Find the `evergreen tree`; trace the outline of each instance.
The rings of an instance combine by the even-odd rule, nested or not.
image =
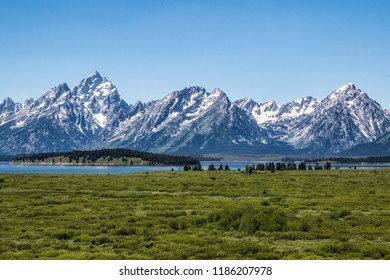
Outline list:
[[[245,168],[245,173],[248,174],[252,174],[254,170],[254,169],[253,165],[246,165]]]
[[[297,168],[296,169],[296,164],[294,163],[288,163],[287,168],[287,170],[296,170]]]
[[[231,168],[227,165],[226,164],[224,170],[227,171],[231,170],[229,169]]]
[[[306,165],[302,160],[298,166],[298,170],[306,170]]]
[[[271,173],[274,173],[275,171],[275,165],[272,161],[270,164],[270,169]]]
[[[260,163],[258,165],[257,163],[256,170],[264,171],[263,170],[265,169],[264,164]]]
[[[318,164],[320,163],[316,163],[315,168],[315,170],[321,170],[324,168]]]
[[[192,170],[195,171],[202,171],[202,168],[200,163],[196,165],[194,165],[192,166]]]
[[[208,171],[212,171],[216,170],[216,169],[213,163],[211,163],[208,168]]]
[[[218,169],[218,170],[222,171],[223,169],[223,165],[221,163]]]

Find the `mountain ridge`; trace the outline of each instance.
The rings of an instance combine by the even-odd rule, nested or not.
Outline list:
[[[7,97],[0,105],[0,154],[17,154],[43,152],[57,152],[75,149],[128,148],[152,152],[183,154],[229,153],[233,151],[239,153],[292,154],[296,153],[311,154],[336,154],[347,150],[359,144],[365,144],[376,140],[390,131],[390,113],[353,84],[349,83],[333,91],[322,102],[311,96],[299,98],[281,105],[273,101],[258,103],[248,97],[232,102],[224,91],[218,88],[208,92],[204,87],[194,86],[171,92],[161,99],[143,103],[139,101],[134,104],[129,104],[123,100],[115,86],[106,78],[96,71],[71,89],[66,83],[58,85],[36,99],[28,99],[22,105]]]

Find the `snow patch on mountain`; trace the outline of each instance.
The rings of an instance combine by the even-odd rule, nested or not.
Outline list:
[[[285,137],[284,140],[298,148],[304,148],[308,150],[312,153],[337,153],[350,148],[358,144],[373,141],[390,130],[390,121],[379,104],[375,101],[369,98],[365,92],[355,88],[354,84],[350,83],[334,91],[327,97],[306,117],[295,123],[290,128],[289,133],[290,137]]]
[[[293,153],[334,154],[359,144],[375,140],[390,131],[390,111],[382,109],[380,105],[350,83],[334,91],[321,102],[312,97],[304,97],[282,105],[272,101],[261,103],[245,98],[232,103],[222,89],[216,88],[210,92],[201,87],[194,86],[167,94],[164,98],[146,103],[139,102],[129,105],[124,101],[111,81],[102,76],[97,71],[71,89],[65,83],[53,88],[37,99],[29,99],[22,104],[13,102],[11,98],[6,98],[0,105],[0,154],[13,154],[95,148],[122,147],[156,152],[179,153]]]

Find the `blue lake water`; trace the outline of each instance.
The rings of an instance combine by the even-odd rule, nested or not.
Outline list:
[[[83,174],[121,174],[139,172],[166,171],[174,170],[179,171],[183,170],[183,166],[76,166],[54,165],[25,165],[13,164],[9,162],[0,162],[0,173],[38,173]],[[250,164],[250,165],[260,163],[265,163],[267,162],[251,161],[201,161],[202,166],[205,171],[212,162],[217,169],[221,163],[224,168],[227,164],[231,170],[236,170],[239,168],[244,171],[245,165]],[[341,169],[355,169],[353,168],[362,169],[385,168],[390,168],[390,164],[332,164],[332,169],[337,167]]]

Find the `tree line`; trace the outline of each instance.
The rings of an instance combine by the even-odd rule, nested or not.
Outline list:
[[[254,164],[250,165],[245,165],[245,173],[250,174],[256,171],[269,171],[271,172],[289,170],[323,170],[323,169],[327,170],[331,170],[331,164],[328,160],[323,166],[317,163],[313,166],[302,161],[298,164],[291,162],[287,163],[281,162],[273,163],[275,162],[269,162],[264,164],[259,162],[256,166]],[[228,171],[232,169],[227,165],[223,166],[221,163],[217,168],[212,162],[208,167],[207,171],[213,171],[217,170],[222,171]],[[185,165],[183,170],[186,171],[192,170],[197,171],[202,170],[201,167],[193,167],[190,165]],[[237,171],[242,171],[239,167]]]
[[[355,158],[349,157],[337,157],[315,158],[300,159],[290,158],[288,157],[281,160],[285,161],[294,161],[301,160],[307,163],[314,163],[318,161],[327,161],[342,164],[348,164],[369,163],[389,163],[390,161],[390,156],[370,156],[368,157],[358,157],[360,158],[354,157]]]
[[[116,149],[87,150],[79,150],[64,152],[57,152],[39,153],[30,155],[26,155],[20,156],[15,159],[18,161],[42,161],[49,158],[60,157],[64,157],[69,159],[69,161],[85,161],[95,162],[96,160],[101,158],[114,159],[122,158],[122,161],[127,161],[127,158],[139,158],[144,161],[148,161],[152,165],[158,164],[167,165],[181,165],[185,164],[196,165],[200,165],[200,161],[192,157],[184,156],[179,156],[153,153],[136,151],[136,150],[121,149]]]

